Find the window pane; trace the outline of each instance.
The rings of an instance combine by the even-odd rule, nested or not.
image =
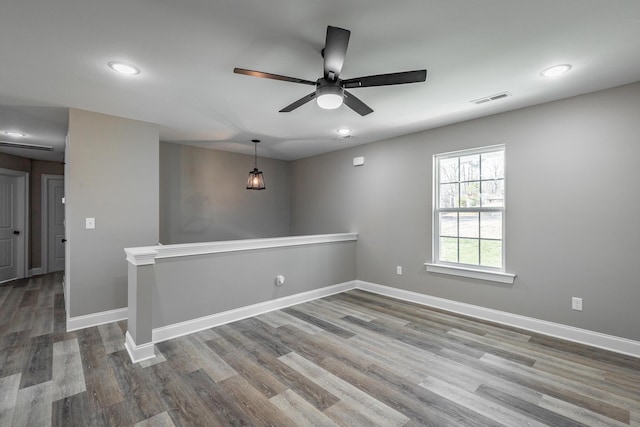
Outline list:
[[[433,216],[435,235],[437,252],[434,256],[434,262],[439,262],[472,266],[482,269],[503,269],[504,246],[505,196],[505,154],[503,146],[485,147],[434,156],[436,169],[434,175],[436,196],[434,209],[438,214]]]
[[[495,179],[504,178],[504,151],[494,152],[481,154],[481,179]]]
[[[458,263],[458,249],[457,238],[449,238],[443,237],[440,239],[439,252],[439,261]]]
[[[454,213],[440,213],[440,226],[439,232],[440,236],[454,237],[458,237],[458,213],[452,212]]]
[[[490,180],[486,181],[481,181],[482,207],[503,207],[504,203],[504,180]]]
[[[481,240],[481,265],[489,267],[502,268],[502,240]]]
[[[459,206],[459,201],[458,188],[459,184],[456,183],[452,184],[440,184],[440,200],[439,202],[440,204],[439,208],[454,208]]]
[[[480,184],[479,180],[474,182],[460,183],[460,207],[475,207],[480,205]]]
[[[474,181],[480,179],[480,155],[472,155],[460,157],[460,181]]]
[[[479,263],[479,239],[460,239],[460,253],[459,257],[460,259],[460,263],[476,265],[480,264]]]
[[[439,174],[440,182],[443,183],[456,182],[459,180],[458,171],[458,159],[456,156],[455,158],[443,159],[439,159]]]
[[[480,216],[480,237],[484,239],[502,239],[502,212],[482,212]]]
[[[459,222],[460,237],[475,238],[481,237],[479,235],[480,222],[479,224],[479,212],[460,212],[459,217],[460,221]]]

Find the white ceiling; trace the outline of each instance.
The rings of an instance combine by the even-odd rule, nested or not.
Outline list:
[[[56,145],[53,153],[0,148],[4,152],[61,161],[67,122],[67,108],[71,107],[160,124],[161,140],[252,154],[251,139],[261,138],[260,155],[290,160],[637,81],[640,81],[640,0],[393,0],[268,0],[51,0],[45,1],[3,0],[0,12],[0,140],[12,139],[1,132],[16,128],[28,135],[20,141]],[[351,39],[341,78],[428,68],[427,82],[409,85],[353,89],[353,93],[375,110],[363,118],[343,105],[337,110],[321,110],[313,101],[290,113],[278,113],[280,109],[310,92],[309,86],[233,74],[233,67],[247,68],[316,81],[322,72],[322,50],[327,24],[351,30]],[[142,70],[138,76],[118,76],[106,66],[115,59],[136,64]],[[572,70],[558,79],[544,79],[539,74],[545,67],[565,63],[573,65]],[[471,100],[507,91],[514,96],[477,106]],[[336,129],[348,126],[353,132],[353,138],[339,140]]]

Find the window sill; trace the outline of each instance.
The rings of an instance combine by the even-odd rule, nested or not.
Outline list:
[[[471,278],[508,284],[513,284],[516,276],[515,274],[500,272],[488,271],[469,268],[437,264],[429,263],[425,263],[426,269],[429,272],[450,275]]]

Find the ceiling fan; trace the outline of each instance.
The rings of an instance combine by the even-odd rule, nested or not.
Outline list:
[[[426,81],[427,69],[367,76],[341,80],[340,75],[343,66],[350,37],[350,30],[329,26],[327,28],[325,47],[322,51],[324,62],[324,76],[314,82],[307,80],[269,73],[239,68],[234,68],[234,73],[257,77],[315,86],[316,90],[280,110],[280,112],[290,112],[315,98],[320,107],[326,109],[335,109],[344,103],[350,108],[362,116],[372,113],[372,109],[345,89],[413,83]]]

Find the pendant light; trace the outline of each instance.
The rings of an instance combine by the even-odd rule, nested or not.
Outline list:
[[[261,190],[265,189],[265,184],[263,175],[263,171],[258,170],[257,163],[257,144],[261,141],[256,139],[255,139],[251,141],[254,143],[254,170],[250,171],[247,183],[246,189],[255,190]]]

